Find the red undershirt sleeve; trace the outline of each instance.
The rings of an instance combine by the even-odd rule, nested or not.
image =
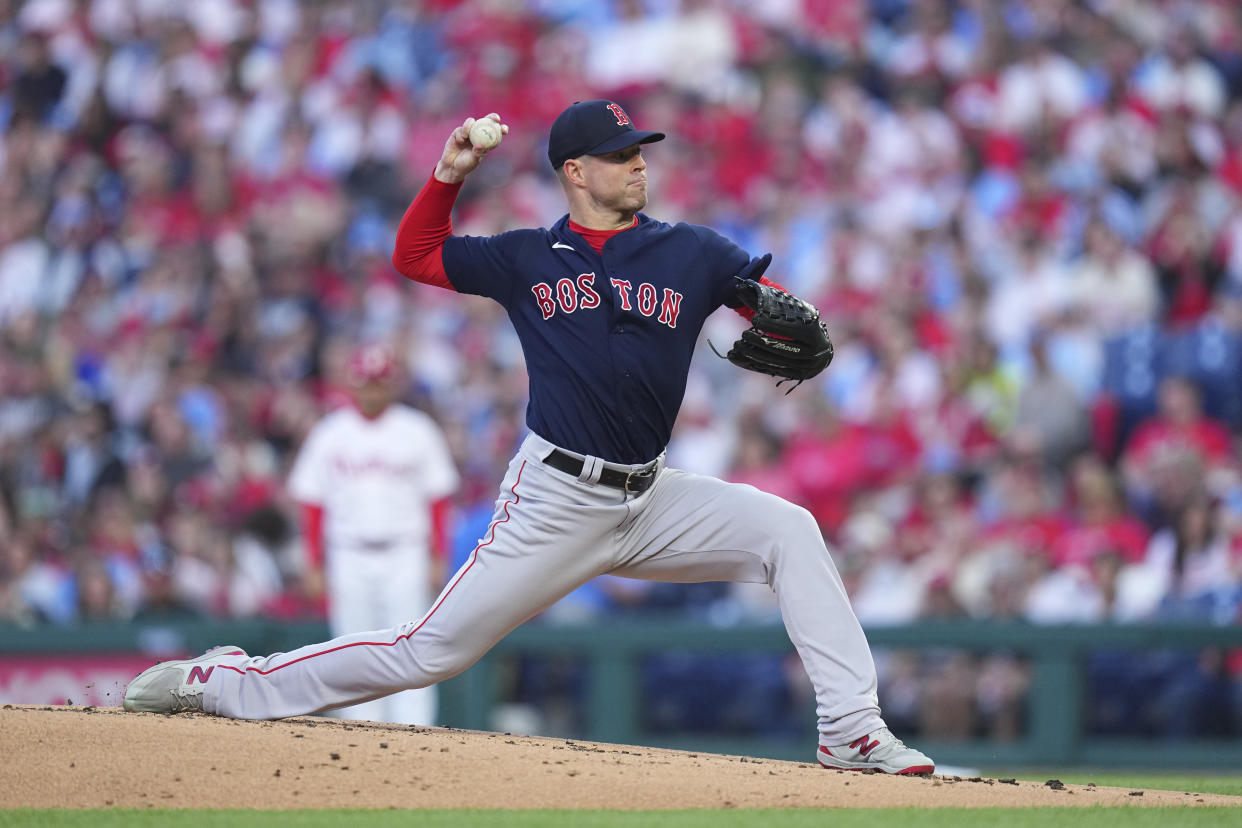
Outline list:
[[[323,507],[317,504],[303,503],[301,507],[304,537],[309,565],[312,570],[318,570],[322,567],[324,559],[323,532]]]
[[[431,552],[434,559],[441,560],[449,560],[449,519],[452,500],[450,496],[435,500],[431,504]]]
[[[410,280],[453,290],[443,266],[442,245],[452,234],[451,212],[462,185],[442,183],[432,175],[427,183],[419,192],[405,213],[398,227],[392,262],[398,272]]]

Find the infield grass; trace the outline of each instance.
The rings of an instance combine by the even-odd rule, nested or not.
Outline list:
[[[344,825],[371,828],[469,828],[476,826],[502,826],[506,828],[770,828],[874,828],[878,825],[920,826],[927,828],[992,828],[1001,823],[1007,828],[1050,828],[1071,824],[1078,828],[1145,828],[1238,826],[1238,808],[1074,807],[1069,808],[718,810],[612,812],[552,810],[522,811],[484,810],[425,811],[405,810],[368,811],[350,810],[294,811],[100,810],[32,810],[0,811],[0,826],[47,826],[51,828],[150,828],[175,824],[180,828],[333,828]]]
[[[1105,772],[1063,770],[1042,772],[1030,771],[1012,773],[986,774],[990,776],[1013,776],[1019,779],[1043,782],[1055,778],[1067,784],[1083,785],[1093,781],[1096,785],[1140,789],[1167,790],[1242,796],[1242,777],[1213,775],[1177,775],[1139,774],[1128,772]]]

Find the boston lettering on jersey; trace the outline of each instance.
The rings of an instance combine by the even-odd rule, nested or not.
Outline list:
[[[673,226],[639,214],[638,224],[611,237],[598,254],[564,217],[550,229],[517,230],[490,237],[454,236],[444,241],[442,259],[445,273],[456,291],[488,296],[506,308],[522,346],[531,382],[526,424],[536,433],[563,448],[620,463],[642,463],[654,459],[666,447],[682,400],[694,346],[706,317],[734,295],[733,277],[750,261],[748,253],[710,228],[682,223]]]
[[[586,273],[573,278],[563,278],[557,281],[554,288],[544,281],[531,287],[545,320],[552,318],[558,308],[565,313],[593,309],[600,306],[600,297],[594,287],[596,273]],[[636,292],[636,303],[640,313],[650,318],[659,309],[658,321],[675,329],[683,295],[671,288],[664,288],[662,301],[656,288],[648,282],[642,282]],[[631,298],[635,293],[633,283],[623,279],[612,279],[611,284],[615,291],[622,310],[629,311],[636,307]]]

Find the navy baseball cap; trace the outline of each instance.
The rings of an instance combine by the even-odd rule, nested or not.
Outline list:
[[[659,141],[665,138],[665,133],[637,130],[622,107],[612,101],[601,99],[575,103],[564,110],[553,123],[549,135],[548,157],[554,169],[560,169],[565,160],[583,155],[602,155],[635,145]]]

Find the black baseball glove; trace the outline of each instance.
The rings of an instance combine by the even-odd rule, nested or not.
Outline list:
[[[790,391],[803,381],[817,375],[828,366],[834,355],[833,345],[815,307],[782,290],[756,282],[772,257],[768,254],[751,263],[737,278],[737,299],[755,312],[750,325],[724,357],[741,368],[781,378],[778,385],[787,380],[797,381]]]

